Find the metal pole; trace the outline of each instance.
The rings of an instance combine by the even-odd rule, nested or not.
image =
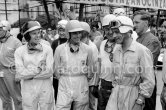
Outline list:
[[[7,5],[6,0],[4,0],[5,4],[5,10],[6,16],[6,20],[8,20],[7,9]]]
[[[19,18],[19,28],[21,28],[20,19],[20,11],[19,0],[18,1],[18,6]]]
[[[48,23],[48,27],[51,27],[51,22],[48,9],[47,5],[47,1],[45,0],[43,0],[44,8],[45,8],[45,12],[47,16]]]
[[[158,31],[160,17],[160,9],[158,9],[157,19],[156,23],[157,25],[156,24],[156,28]]]
[[[80,4],[79,13],[79,20],[82,21],[83,21],[83,14],[84,4]]]

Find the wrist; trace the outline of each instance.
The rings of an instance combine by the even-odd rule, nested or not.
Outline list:
[[[136,103],[140,105],[144,104],[144,100],[138,98],[136,101]]]
[[[40,73],[42,70],[42,68],[38,67],[37,69],[37,73]]]

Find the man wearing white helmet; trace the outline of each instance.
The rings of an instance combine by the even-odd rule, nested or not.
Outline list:
[[[12,105],[12,98],[14,103],[15,109],[16,110],[22,110],[21,92],[20,89],[20,83],[15,81],[15,77],[16,71],[15,72],[14,52],[15,52],[17,48],[21,46],[21,42],[16,38],[11,35],[8,30],[5,30],[3,29],[4,25],[0,23],[0,88],[1,86],[0,92],[0,96],[2,100],[2,102],[3,110],[13,110]]]
[[[114,8],[113,14],[116,16],[126,16],[125,10],[122,8],[116,8],[115,10]],[[138,37],[137,33],[134,31],[133,30],[132,36],[133,40],[136,40]]]
[[[66,28],[66,24],[69,22],[66,20],[60,20],[58,23],[57,27],[58,33],[58,38],[57,39],[53,41],[51,46],[53,50],[53,55],[57,47],[58,46],[66,42],[68,37],[67,37],[65,29]],[[55,101],[57,99],[58,85],[58,79],[54,78],[53,81],[54,91]]]
[[[112,74],[112,70],[113,66],[112,61],[113,55],[113,51],[115,47],[115,43],[113,38],[112,31],[109,25],[111,21],[115,19],[116,16],[112,14],[109,14],[104,16],[102,23],[104,34],[105,40],[101,42],[100,49],[99,57],[100,65],[100,69],[101,69],[99,74],[99,78],[97,82],[99,83],[100,82],[99,90],[98,103],[97,109],[100,110],[105,110],[109,97],[112,91],[112,81],[114,80],[114,76]]]
[[[59,79],[58,92],[56,106],[56,110],[70,110],[72,102],[73,104],[74,102],[74,109],[77,110],[88,110],[89,100],[89,89],[88,80],[92,78],[93,76],[92,70],[94,63],[92,54],[92,50],[89,47],[89,46],[81,42],[80,43],[81,35],[81,31],[83,31],[81,24],[78,20],[72,20],[67,23],[66,28],[67,33],[68,32],[69,36],[69,40],[65,43],[60,45],[56,48],[54,57],[55,65],[55,74],[58,79]]]
[[[121,44],[121,46],[119,46],[115,49],[113,59],[114,70],[113,73],[115,77],[113,84],[114,87],[111,95],[107,104],[106,110],[143,110],[144,104],[144,99],[151,96],[154,88],[155,82],[154,72],[153,67],[153,59],[152,54],[148,48],[137,42],[132,39],[131,35],[133,31],[133,23],[131,19],[125,16],[118,16],[115,20],[110,23],[113,33],[113,37],[115,37],[115,40],[117,44]]]
[[[3,29],[10,32],[11,28],[11,23],[10,25],[9,21],[3,20],[1,22],[3,26]]]
[[[53,53],[51,47],[43,43],[41,43],[41,28],[40,24],[36,21],[28,21],[23,27],[23,33],[24,37],[27,42],[26,44],[22,46],[17,49],[14,56],[15,58],[16,69],[17,73],[16,76],[16,80],[21,80],[21,91],[23,106],[23,110],[39,110],[37,109],[44,110],[54,110],[54,105],[53,88],[52,84],[53,68]]]
[[[90,39],[90,27],[88,23],[84,22],[80,22],[82,27],[84,30],[83,29],[82,34],[81,41],[86,44],[91,48],[93,53],[92,52],[94,60],[96,65],[97,65],[98,57],[98,51],[97,47]],[[90,88],[89,95],[89,110],[95,110],[95,108],[96,106],[95,107],[96,101],[94,95],[93,97],[94,88],[97,87],[98,89],[98,85],[96,85],[95,79],[97,76],[97,70],[95,74],[94,72],[94,76],[89,82],[89,90]]]

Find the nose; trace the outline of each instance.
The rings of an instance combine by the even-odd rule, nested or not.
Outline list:
[[[114,32],[111,34],[113,34],[113,38],[116,38],[117,36],[118,35]]]
[[[40,38],[41,36],[41,34],[39,32],[37,35],[37,38]]]
[[[134,29],[136,27],[136,23],[134,22],[133,21]]]

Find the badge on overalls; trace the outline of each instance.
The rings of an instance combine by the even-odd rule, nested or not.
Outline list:
[[[82,60],[81,63],[83,65],[85,65],[85,60]]]

